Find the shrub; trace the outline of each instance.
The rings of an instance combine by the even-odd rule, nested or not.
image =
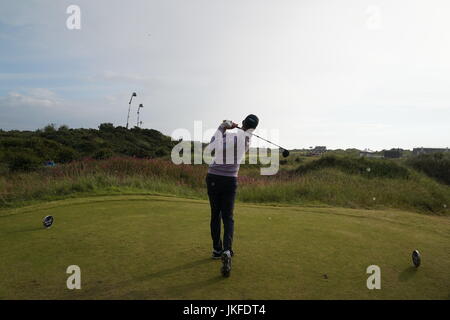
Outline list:
[[[56,125],[52,123],[44,127],[44,132],[47,133],[52,133],[56,131]]]
[[[422,172],[431,177],[445,184],[450,185],[450,156],[442,153],[437,153],[433,154],[425,154],[410,158],[405,162],[410,166],[415,169]]]
[[[109,149],[103,148],[94,153],[93,158],[98,160],[111,158],[113,156],[113,152]]]
[[[114,130],[115,129],[113,124],[111,123],[103,123],[99,125],[99,129],[100,131],[109,132],[113,132]]]
[[[78,153],[73,149],[68,147],[62,147],[57,153],[55,160],[57,162],[65,163],[68,162],[75,160],[79,157]]]
[[[32,154],[40,159],[42,163],[48,160],[54,160],[58,162],[68,162],[81,159],[85,157],[94,157],[100,159],[108,158],[113,155],[123,155],[142,158],[167,157],[170,153],[172,148],[175,144],[170,138],[155,130],[137,128],[129,130],[123,127],[115,127],[110,123],[103,123],[99,125],[99,129],[69,129],[67,126],[63,125],[57,129],[51,124],[44,128],[35,132],[25,131],[0,131],[0,149],[2,153],[11,152],[23,152]]]
[[[5,154],[4,159],[8,166],[10,171],[27,171],[34,170],[41,166],[42,162],[40,158],[29,152],[21,151],[15,152],[9,152]]]
[[[5,175],[9,173],[9,168],[7,164],[5,163],[1,163],[0,161],[0,176]]]
[[[68,125],[61,125],[58,129],[58,131],[62,132],[66,132],[70,130],[69,129]]]

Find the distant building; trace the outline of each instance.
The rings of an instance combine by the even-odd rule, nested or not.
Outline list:
[[[376,152],[362,151],[360,153],[360,157],[375,158],[383,158],[383,155],[377,154]]]
[[[380,154],[376,152],[369,149],[365,149],[364,151],[360,151],[360,157],[375,158],[383,158],[383,155]]]
[[[309,150],[310,151],[306,154],[309,156],[317,156],[321,155],[326,152],[327,152],[327,150],[326,146],[317,146],[313,149]]]
[[[449,148],[426,148],[420,147],[422,148],[414,148],[413,151],[413,155],[427,154],[443,152],[449,152]]]
[[[383,152],[383,156],[386,158],[401,158],[402,156],[403,150],[401,149],[392,149],[390,150],[384,150]]]
[[[326,146],[316,146],[313,150],[314,152],[319,153],[325,153],[327,150]]]

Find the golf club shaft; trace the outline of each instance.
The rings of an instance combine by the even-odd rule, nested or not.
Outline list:
[[[255,134],[250,132],[247,133],[252,134],[250,135],[254,136],[267,142],[280,148],[284,150],[288,150],[270,141]],[[239,129],[244,130],[240,127],[236,127]]]

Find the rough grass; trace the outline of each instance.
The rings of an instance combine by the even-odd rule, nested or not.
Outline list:
[[[369,159],[362,157],[357,158],[345,156],[328,155],[299,166],[296,170],[297,173],[304,174],[309,172],[326,168],[335,168],[345,173],[354,175],[356,174],[364,176],[368,178],[373,178],[378,177],[394,179],[406,179],[410,178],[410,171],[405,167],[392,160],[386,159]]]
[[[406,162],[408,165],[417,170],[424,173],[429,176],[450,186],[450,152],[445,153],[423,154],[416,157],[409,158]]]
[[[244,184],[240,187],[238,198],[243,202],[266,203],[286,203],[307,205],[308,204],[325,204],[336,206],[355,208],[401,208],[413,211],[444,214],[448,214],[447,204],[450,200],[450,188],[416,173],[411,173],[411,178],[406,181],[402,179],[389,179],[377,177],[368,178],[361,175],[350,175],[334,168],[328,168],[309,172],[301,176],[296,176],[268,184]]]
[[[384,162],[360,160],[330,160],[325,158],[306,162],[293,170],[282,169],[276,176],[261,176],[257,167],[244,167],[240,170],[238,201],[250,203],[318,205],[327,205],[354,208],[395,208],[434,214],[448,214],[450,203],[450,187],[440,183],[420,173],[396,163],[388,161]],[[0,207],[17,207],[32,203],[73,197],[114,194],[137,194],[135,193],[173,195],[198,199],[207,199],[204,180],[208,168],[204,165],[175,165],[168,160],[157,159],[151,160],[132,158],[114,158],[105,160],[86,160],[28,173],[19,173],[0,176]]]
[[[237,204],[235,212],[236,228],[234,246],[235,254],[231,277],[227,279],[220,276],[220,262],[210,260],[209,207],[206,201],[175,198],[142,196],[113,196],[84,199],[73,199],[47,203],[24,208],[0,210],[0,257],[0,299],[450,299],[450,265],[450,222],[448,217],[431,216],[392,210],[368,210],[287,206],[279,207]],[[81,290],[66,289],[67,267],[75,264],[81,268]],[[381,268],[381,290],[368,290],[366,268],[374,264]],[[411,251],[419,248],[423,259],[420,269],[412,268]],[[42,229],[41,218],[49,214],[55,216],[55,224],[48,230]]]

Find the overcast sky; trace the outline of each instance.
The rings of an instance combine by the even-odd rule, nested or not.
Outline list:
[[[177,128],[193,129],[195,120],[201,120],[205,130],[217,126],[224,118],[240,122],[249,112],[258,115],[260,120],[259,132],[276,139],[269,130],[279,130],[279,143],[290,149],[321,145],[331,148],[367,148],[378,150],[396,147],[450,147],[450,2],[446,0],[372,0],[295,0],[254,0],[127,0],[61,0],[21,1],[0,2],[0,129],[37,129],[49,123],[66,124],[72,127],[96,127],[103,121],[125,126],[129,97],[134,90],[138,95],[133,102],[131,123],[136,124],[136,108],[139,103],[145,104],[140,116],[144,127],[156,129],[169,135]],[[68,30],[66,8],[73,3],[81,8],[81,30]]]

